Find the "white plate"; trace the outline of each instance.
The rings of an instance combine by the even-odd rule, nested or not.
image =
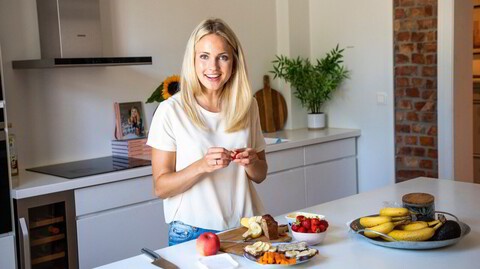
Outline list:
[[[232,269],[237,267],[238,263],[227,253],[222,253],[224,254],[220,254],[209,256],[207,256],[199,258],[198,262],[201,268],[206,269],[215,269],[219,268],[226,269]]]

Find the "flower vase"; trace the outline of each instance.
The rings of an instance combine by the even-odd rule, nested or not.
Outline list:
[[[308,114],[308,125],[307,125],[309,129],[321,129],[325,128],[325,113],[311,114],[312,113]]]

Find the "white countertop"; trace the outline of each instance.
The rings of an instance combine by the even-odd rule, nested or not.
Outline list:
[[[480,263],[480,212],[478,208],[480,201],[480,184],[469,183],[423,178],[418,178],[369,192],[359,194],[300,210],[325,215],[330,224],[325,241],[316,247],[320,253],[309,262],[294,267],[297,268],[383,268],[393,269],[400,268],[478,268]],[[377,213],[382,206],[384,201],[391,201],[400,202],[403,195],[412,192],[426,192],[435,195],[435,210],[451,212],[471,227],[471,232],[455,245],[433,250],[406,250],[386,248],[372,244],[351,234],[346,223],[361,216]],[[175,264],[180,268],[199,268],[196,263],[199,257],[195,248],[195,240],[178,245],[165,248],[155,251],[163,257]],[[158,268],[150,263],[151,259],[144,254],[99,267],[102,269],[133,268],[139,269]],[[230,255],[241,265],[236,268],[266,268],[263,266],[257,265],[240,256]],[[286,223],[284,215],[275,217],[279,223]]]
[[[18,176],[12,177],[12,197],[15,199],[20,199],[63,191],[86,187],[139,177],[148,176],[152,174],[152,169],[150,165],[144,167],[136,168],[74,179],[70,179],[21,170]],[[266,153],[313,144],[360,136],[360,130],[351,129],[327,128],[322,130],[312,130],[304,129],[288,130],[272,133],[264,133],[265,137],[287,139],[291,141],[275,144],[269,144],[266,149]]]

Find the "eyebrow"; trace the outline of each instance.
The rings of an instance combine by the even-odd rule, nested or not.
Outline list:
[[[196,54],[200,54],[201,53],[210,55],[210,53],[209,52],[199,51],[197,52],[196,53]],[[228,55],[228,52],[226,51],[218,54],[219,55],[224,55],[224,54]]]

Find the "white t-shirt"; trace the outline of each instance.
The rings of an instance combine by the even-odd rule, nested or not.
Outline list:
[[[182,101],[179,93],[159,105],[154,115],[150,129],[147,145],[160,150],[176,152],[176,171],[180,171],[196,161],[204,157],[210,147],[222,147],[226,149],[253,148],[258,152],[263,151],[266,147],[260,124],[258,106],[254,98],[250,109],[251,127],[232,133],[225,133],[224,120],[220,113],[209,112],[196,104],[210,130],[206,131],[195,126],[190,120],[182,108]],[[193,226],[206,229],[223,230],[239,226],[241,217],[265,214],[263,204],[258,196],[251,180],[249,180],[243,167],[231,162],[227,167],[207,174],[187,191],[164,200],[164,211],[166,224],[176,220]]]

